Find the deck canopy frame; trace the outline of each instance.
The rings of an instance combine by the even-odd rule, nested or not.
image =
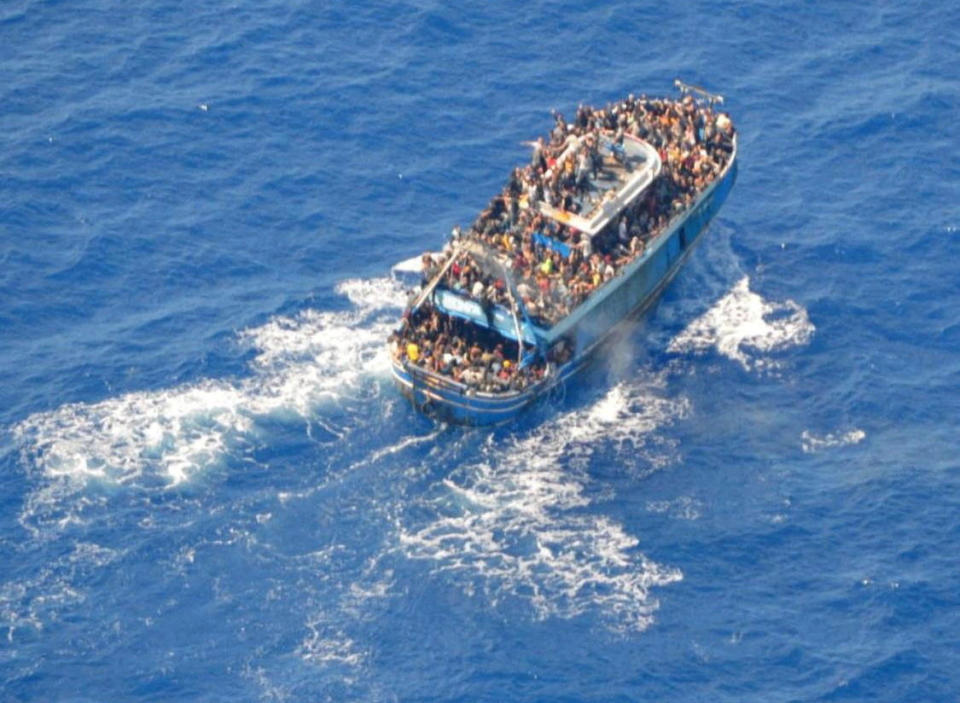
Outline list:
[[[531,321],[516,287],[509,263],[494,250],[478,240],[464,238],[458,241],[446,262],[426,285],[411,305],[411,310],[415,310],[429,299],[435,308],[446,314],[465,319],[478,326],[493,330],[505,338],[518,342],[519,350],[518,363],[522,360],[524,344],[540,347],[543,343],[538,328]],[[504,281],[509,308],[499,305],[486,306],[468,296],[440,285],[444,277],[453,264],[468,258],[487,275]]]

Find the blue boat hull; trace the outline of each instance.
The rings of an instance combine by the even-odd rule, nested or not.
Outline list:
[[[439,419],[465,425],[490,425],[510,421],[532,404],[548,396],[584,367],[600,346],[614,334],[620,325],[643,312],[653,304],[681,267],[726,199],[736,179],[738,162],[734,156],[723,176],[706,190],[684,218],[673,221],[668,232],[655,240],[641,257],[627,265],[617,278],[589,299],[564,322],[563,334],[574,336],[578,353],[572,360],[554,370],[542,381],[522,391],[503,394],[490,394],[476,391],[407,363],[393,362],[393,376],[401,392],[420,410]]]

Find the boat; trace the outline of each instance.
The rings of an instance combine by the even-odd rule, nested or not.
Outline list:
[[[505,186],[466,231],[456,225],[442,251],[430,252],[396,266],[396,275],[415,279],[403,316],[388,342],[393,377],[401,393],[424,413],[458,424],[487,425],[507,422],[542,399],[552,397],[579,372],[626,321],[648,309],[681,268],[729,194],[737,175],[737,133],[728,114],[722,111],[723,97],[677,80],[678,97],[633,96],[597,109],[580,104],[572,121],[555,112],[551,134],[533,141],[530,162],[513,169]]]

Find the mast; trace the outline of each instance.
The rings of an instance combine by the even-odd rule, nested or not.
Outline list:
[[[462,244],[457,244],[451,253],[450,257],[441,269],[420,293],[410,307],[411,310],[416,310],[433,291],[451,266],[464,252],[464,248]]]
[[[524,339],[520,322],[520,315],[527,319],[526,311],[516,290],[512,275],[503,261],[480,242],[474,241],[464,243],[464,248],[481,262],[490,267],[496,267],[501,272],[511,304],[511,312],[513,318],[518,347],[518,367],[522,359]]]

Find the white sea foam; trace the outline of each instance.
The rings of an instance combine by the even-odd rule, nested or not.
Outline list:
[[[807,344],[815,331],[805,308],[790,299],[779,303],[768,301],[750,290],[748,277],[744,276],[731,290],[671,341],[668,350],[675,353],[702,352],[714,347],[721,354],[739,363],[747,370],[764,370],[778,367],[777,361],[770,355],[790,347]]]
[[[425,435],[412,435],[405,437],[396,443],[374,451],[365,459],[359,463],[364,464],[375,463],[386,457],[400,452],[410,447],[433,441],[443,432],[442,428]]]
[[[393,315],[377,314],[403,305],[403,290],[389,278],[362,281],[344,281],[337,290],[351,300],[354,308],[339,312],[307,310],[294,316],[277,316],[263,325],[240,333],[240,341],[256,350],[251,376],[236,380],[205,380],[169,389],[129,393],[95,403],[75,403],[31,416],[14,428],[14,434],[27,457],[49,477],[96,478],[123,483],[141,475],[145,468],[154,468],[171,483],[183,481],[199,468],[217,461],[229,447],[244,441],[259,417],[287,413],[310,419],[321,402],[357,393],[364,377],[383,372],[389,367],[383,341],[393,322]]]
[[[480,592],[494,604],[507,595],[530,603],[538,617],[573,617],[592,608],[600,612],[614,627],[644,629],[658,606],[649,589],[682,579],[681,571],[658,565],[637,551],[638,540],[612,519],[590,512],[586,486],[591,458],[600,451],[613,451],[618,458],[631,462],[646,456],[648,465],[660,449],[651,436],[656,429],[688,412],[688,402],[663,396],[662,380],[646,385],[617,385],[590,407],[561,416],[524,437],[506,440],[503,446],[489,441],[483,462],[463,468],[443,482],[440,498],[434,498],[430,509],[438,514],[426,524],[400,525],[400,546],[409,557],[433,561],[437,572],[454,573],[467,593]]]
[[[371,557],[364,567],[349,580],[336,579],[323,585],[323,596],[314,599],[323,605],[309,614],[304,625],[307,632],[295,651],[303,661],[313,664],[327,666],[331,664],[356,668],[365,662],[369,654],[369,648],[360,644],[344,629],[375,616],[375,603],[385,601],[393,586],[393,572],[390,568],[383,569],[377,557]],[[330,558],[345,548],[335,547],[307,557],[305,561],[309,572],[313,574],[330,570]],[[331,591],[337,595],[331,601]]]
[[[687,496],[682,496],[673,500],[651,501],[647,502],[647,510],[653,513],[664,514],[677,519],[690,520],[695,520],[701,517],[703,505],[701,501]]]
[[[365,652],[349,637],[340,629],[328,624],[324,615],[318,615],[306,623],[308,634],[298,647],[297,652],[302,660],[314,664],[326,665],[333,663],[354,666],[361,664],[365,657]]]
[[[820,436],[814,434],[805,429],[802,433],[801,438],[802,450],[806,453],[814,453],[826,449],[850,445],[857,444],[865,439],[866,433],[860,429],[855,429],[842,433],[830,433]]]
[[[56,620],[62,611],[80,606],[86,599],[86,594],[75,585],[77,581],[86,578],[91,571],[102,568],[122,557],[124,552],[88,542],[78,541],[67,551],[55,558],[48,561],[28,578],[0,583],[0,627],[5,627],[7,640],[13,642],[21,630],[41,631],[46,622]]]
[[[164,390],[127,393],[95,403],[74,403],[29,417],[11,430],[35,483],[24,502],[19,521],[38,541],[62,539],[106,515],[114,486],[128,483],[167,486],[187,480],[199,469],[217,463],[227,453],[242,453],[255,444],[258,420],[271,416],[305,419],[308,429],[321,425],[337,436],[338,428],[324,418],[324,408],[333,398],[339,413],[356,396],[368,396],[378,385],[369,381],[388,367],[384,341],[404,300],[401,288],[389,279],[344,282],[336,289],[351,302],[342,312],[308,310],[293,316],[279,316],[239,334],[239,341],[255,352],[248,375],[239,379],[208,379]],[[40,629],[62,610],[84,602],[86,591],[77,585],[89,570],[103,568],[110,553],[80,545],[69,559],[51,563],[29,581],[0,581],[0,627],[6,625],[8,639],[24,628]],[[321,629],[318,621],[301,648],[305,659],[352,664],[359,662],[360,650],[338,629]],[[173,569],[188,571],[201,556],[195,545],[184,548],[173,560]],[[102,483],[107,490],[86,490],[91,481]],[[242,529],[227,539],[252,539]],[[258,523],[270,521],[271,513],[257,513]],[[140,524],[149,527],[152,519],[147,516]]]

